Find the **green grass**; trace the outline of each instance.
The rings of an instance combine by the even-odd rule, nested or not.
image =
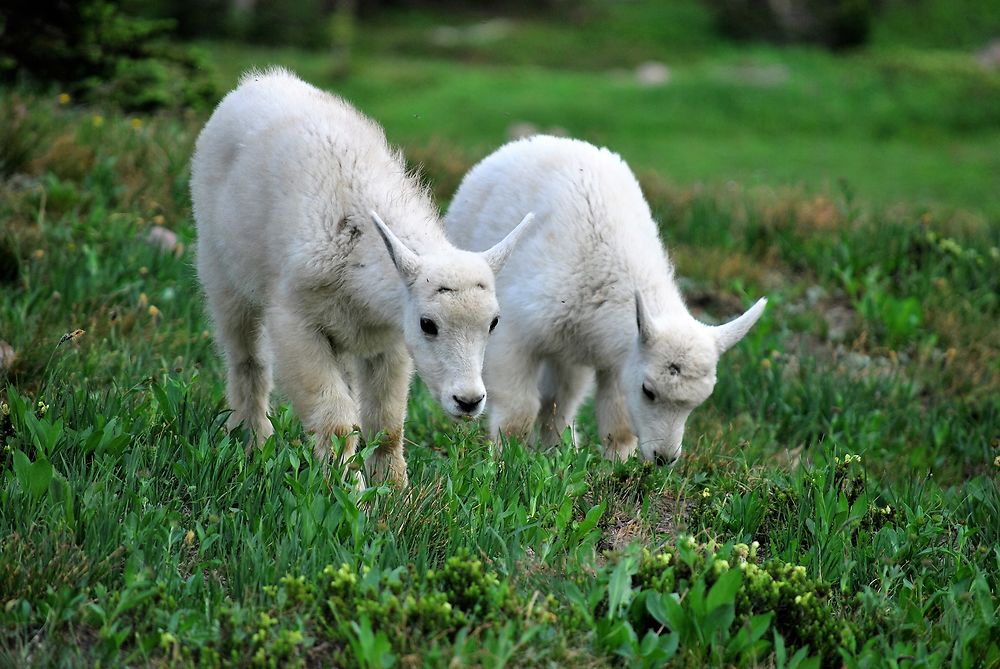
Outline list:
[[[613,69],[582,71],[502,64],[468,65],[416,56],[368,56],[359,48],[348,79],[335,79],[330,59],[277,49],[265,51],[216,46],[212,53],[219,63],[221,88],[231,88],[244,68],[277,62],[289,64],[305,77],[342,94],[384,124],[393,140],[405,145],[422,143],[432,136],[463,148],[470,158],[482,157],[506,140],[511,126],[522,121],[611,146],[638,169],[653,169],[678,184],[721,185],[731,181],[767,187],[797,183],[811,192],[833,191],[841,180],[867,201],[885,207],[901,203],[950,211],[961,209],[993,217],[1000,213],[1000,73],[979,68],[971,54],[896,50],[840,56],[802,49],[777,50],[760,47],[737,51],[727,50],[675,65],[669,54],[662,55],[672,67],[671,80],[663,87],[645,88],[634,81],[630,60]]]
[[[989,106],[972,106],[971,95],[996,96],[996,76],[970,68],[958,52],[875,51],[838,58],[806,50],[706,48],[691,34],[669,86],[643,90],[602,70],[619,45],[596,46],[586,67],[547,70],[480,53],[478,64],[446,62],[440,53],[399,54],[398,34],[421,24],[412,16],[384,29],[378,51],[358,56],[352,75],[334,82],[324,55],[211,45],[225,81],[250,62],[285,62],[320,84],[336,87],[381,121],[445,202],[473,161],[497,145],[514,119],[558,126],[621,150],[636,167],[697,316],[723,319],[762,294],[771,298],[764,319],[721,363],[716,391],[689,421],[685,456],[674,469],[601,460],[590,407],[579,418],[582,448],[493,448],[475,423],[450,423],[415,380],[407,419],[409,489],[349,490],[313,459],[309,438],[280,396],[274,401],[275,438],[247,456],[239,436],[226,434],[223,377],[191,263],[194,230],[187,193],[188,160],[203,117],[181,114],[131,118],[6,89],[0,99],[0,336],[18,356],[0,367],[0,666],[553,666],[998,667],[1000,657],[1000,245],[995,126]],[[778,89],[746,88],[731,70],[747,62],[782,65],[790,79]],[[182,247],[165,253],[146,242],[157,225],[176,232]],[[655,39],[637,38],[633,49],[656,49]],[[614,21],[638,21],[631,4]],[[560,32],[552,42],[580,45]]]

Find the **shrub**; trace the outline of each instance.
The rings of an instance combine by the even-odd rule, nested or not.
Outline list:
[[[106,0],[84,0],[79,2],[34,3],[23,0],[15,0],[0,11],[0,79],[7,81],[26,80],[42,84],[56,83],[77,99],[108,99],[128,110],[146,110],[166,106],[202,106],[216,97],[209,79],[203,61],[188,50],[164,46],[164,39],[173,25],[172,21],[136,18],[123,12],[117,3]]]
[[[868,40],[874,11],[873,0],[790,0],[786,2],[747,0],[707,0],[723,33],[739,39],[760,39],[777,42],[806,42],[817,43],[834,48],[850,47],[864,44]]]

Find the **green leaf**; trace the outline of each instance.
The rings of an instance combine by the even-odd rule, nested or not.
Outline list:
[[[14,454],[14,465],[15,473],[22,487],[34,498],[40,498],[48,489],[53,476],[54,470],[50,462],[41,456],[36,462],[31,463],[26,455],[17,449]]]
[[[667,593],[658,598],[663,608],[663,613],[671,629],[677,632],[683,637],[687,638],[689,631],[689,619],[686,612],[676,597],[676,593]]]
[[[767,612],[767,613],[754,616],[749,620],[750,632],[750,638],[751,642],[755,642],[763,637],[770,626],[775,612]]]
[[[31,466],[31,462],[25,454],[19,450],[14,450],[13,463],[16,476],[19,482],[26,491],[29,487],[29,471]]]
[[[31,489],[32,496],[36,497],[41,497],[49,488],[49,484],[52,480],[52,464],[44,458],[40,458],[31,465],[31,469],[28,474],[28,485]]]
[[[721,605],[728,604],[735,604],[735,596],[739,589],[742,583],[743,572],[738,569],[729,569],[720,576],[709,592],[706,602],[706,609],[709,613]]]
[[[588,512],[577,528],[576,533],[578,537],[584,537],[593,529],[594,529],[607,508],[606,502],[603,502],[592,507]]]
[[[609,607],[608,618],[615,618],[620,617],[623,607],[627,605],[632,597],[631,577],[636,568],[636,560],[632,555],[622,559],[616,566],[609,579],[608,588]]]

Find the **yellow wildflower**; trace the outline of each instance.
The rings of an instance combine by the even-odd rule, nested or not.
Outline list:
[[[58,101],[60,105],[65,106],[71,102],[71,96],[67,93],[63,92],[58,95]]]
[[[92,118],[92,126],[95,128],[101,128],[104,124],[105,120],[103,116],[99,115],[94,115]]]

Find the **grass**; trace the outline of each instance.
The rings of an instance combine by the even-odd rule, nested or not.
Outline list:
[[[349,98],[385,125],[392,139],[405,145],[424,143],[430,136],[463,147],[469,157],[481,158],[506,139],[513,124],[526,122],[612,146],[636,167],[654,169],[680,184],[703,183],[714,187],[731,181],[767,187],[796,183],[813,192],[832,191],[841,180],[868,201],[886,207],[899,203],[953,211],[958,208],[994,216],[1000,211],[1000,117],[1000,74],[980,68],[970,53],[885,51],[837,57],[801,49],[776,50],[759,47],[704,56],[695,62],[674,63],[669,52],[660,57],[672,66],[670,82],[662,87],[642,87],[631,74],[635,63],[627,60],[600,71],[563,70],[498,63],[474,66],[405,55],[367,57],[362,50],[354,61],[350,78],[335,79],[329,59],[290,54],[287,50],[253,51],[237,47],[215,47],[223,88],[231,87],[245,68],[272,62],[288,63],[312,81],[323,83]]]
[[[602,70],[621,46],[594,47],[585,68],[526,67],[502,54],[479,53],[472,65],[447,62],[436,52],[399,53],[398,34],[431,19],[410,16],[384,28],[376,51],[358,56],[353,73],[335,85],[381,121],[445,202],[472,162],[498,144],[514,119],[561,126],[621,150],[637,168],[695,312],[706,321],[725,318],[761,294],[771,298],[764,320],[721,362],[716,393],[690,417],[685,458],[672,469],[600,459],[590,407],[579,418],[582,449],[491,448],[477,424],[451,424],[415,380],[407,421],[409,489],[348,490],[313,460],[307,434],[279,397],[274,402],[275,439],[246,456],[240,437],[224,433],[223,375],[190,261],[194,231],[187,192],[188,159],[203,117],[185,114],[131,117],[7,89],[1,101],[0,336],[17,355],[0,365],[0,665],[451,666],[1000,666],[1000,338],[1000,248],[995,181],[997,129],[987,105],[972,108],[966,86],[995,95],[995,75],[968,69],[959,52],[874,51],[838,58],[803,50],[706,48],[691,34],[671,84],[643,90]],[[323,55],[212,45],[224,80],[252,61],[285,61],[318,83],[333,84]],[[777,90],[741,87],[730,70],[745,62],[782,65],[789,82]],[[173,231],[180,245],[164,250],[148,241],[155,228]],[[634,58],[656,54],[655,39],[636,39]],[[552,42],[581,46],[555,31]]]

